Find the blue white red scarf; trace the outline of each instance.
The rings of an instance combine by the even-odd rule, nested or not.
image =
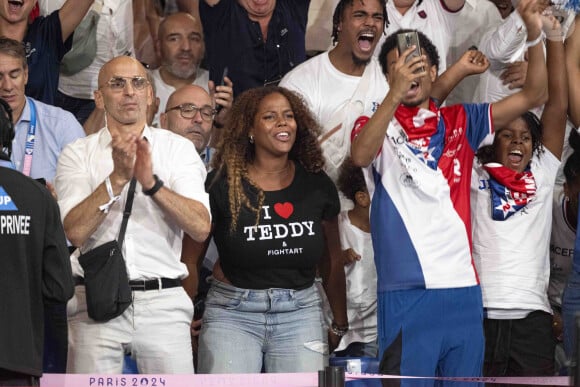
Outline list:
[[[482,166],[490,175],[490,180],[492,219],[500,221],[505,220],[523,208],[534,199],[536,190],[536,183],[533,175],[529,167],[521,173],[517,172],[498,163],[488,163]]]
[[[429,110],[416,107],[410,107],[401,104],[396,110],[394,116],[403,129],[407,137],[407,147],[422,161],[436,171],[438,161],[443,151],[445,130],[444,125],[439,125],[439,110],[433,100],[429,100]]]

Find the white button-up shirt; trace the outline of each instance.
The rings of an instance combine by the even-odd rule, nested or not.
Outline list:
[[[183,232],[176,223],[166,216],[152,198],[143,194],[141,185],[137,183],[132,211],[129,219],[123,246],[123,255],[125,259],[130,279],[149,279],[161,277],[172,278],[185,278],[188,273],[185,265],[180,261]],[[58,162],[55,186],[58,196],[62,220],[76,206],[93,192],[113,170],[111,136],[107,128],[103,128],[97,133],[69,144],[62,152]],[[153,171],[164,183],[166,187],[183,196],[201,202],[210,213],[208,195],[205,191],[204,184],[207,170],[191,142],[167,130],[152,128],[145,126],[142,135],[148,139],[151,148]],[[118,237],[129,184],[122,191],[120,200],[112,206],[106,218],[80,249],[83,253]],[[73,273],[81,276],[82,271],[76,257],[72,257]]]

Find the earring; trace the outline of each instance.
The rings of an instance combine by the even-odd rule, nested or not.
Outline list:
[[[254,137],[255,136],[251,135],[249,137],[249,142],[250,144],[254,144]]]

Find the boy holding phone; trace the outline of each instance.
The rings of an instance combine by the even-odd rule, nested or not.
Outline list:
[[[484,350],[482,297],[478,279],[472,262],[470,241],[471,231],[469,192],[471,170],[474,152],[495,130],[529,109],[544,102],[547,77],[542,46],[533,43],[542,31],[536,0],[522,0],[518,7],[526,25],[530,43],[530,74],[522,91],[493,104],[457,105],[441,108],[429,96],[437,74],[438,56],[436,48],[425,36],[418,33],[423,55],[405,61],[415,47],[411,46],[399,56],[396,35],[387,38],[379,56],[391,88],[377,111],[352,142],[351,155],[355,164],[366,168],[367,185],[372,198],[370,218],[378,280],[378,315],[379,351],[382,355],[380,373],[422,376],[481,376]],[[433,385],[433,380],[413,380],[413,385]]]

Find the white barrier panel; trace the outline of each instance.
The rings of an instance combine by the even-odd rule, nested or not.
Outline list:
[[[173,387],[226,386],[230,387],[241,386],[309,387],[318,387],[318,373],[272,373],[270,374],[207,374],[185,375],[148,375],[144,374],[132,375],[67,374],[45,374],[40,381],[41,387]],[[551,386],[569,386],[570,381],[569,377],[520,377],[442,378],[425,378],[432,379],[464,382],[500,384]],[[361,379],[388,378],[397,379],[409,379],[417,377],[370,374],[361,374],[345,373],[346,382]]]

